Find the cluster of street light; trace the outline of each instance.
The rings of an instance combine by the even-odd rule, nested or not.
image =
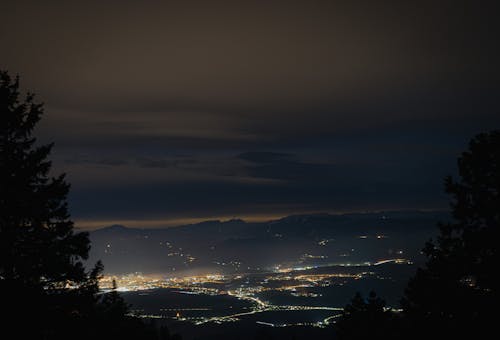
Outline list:
[[[100,286],[103,291],[111,289],[115,281],[119,291],[144,291],[158,289],[170,289],[176,293],[218,296],[230,296],[249,303],[250,307],[233,314],[217,316],[183,316],[185,309],[173,309],[165,308],[160,310],[169,315],[152,315],[140,313],[136,316],[151,318],[168,318],[183,321],[188,321],[198,325],[209,323],[215,323],[234,322],[247,315],[276,311],[306,311],[317,310],[330,311],[334,314],[329,315],[325,319],[315,323],[302,323],[306,326],[324,327],[330,323],[335,322],[335,318],[339,315],[343,307],[333,306],[277,305],[263,299],[261,293],[268,291],[286,292],[295,297],[317,298],[323,296],[314,289],[334,285],[343,285],[349,280],[358,280],[376,274],[370,271],[323,273],[311,273],[310,267],[290,268],[282,268],[278,266],[272,270],[256,274],[237,274],[225,275],[217,273],[179,277],[164,277],[137,273],[118,276],[104,276],[100,282]],[[339,268],[346,267],[369,267],[391,262],[398,264],[411,264],[411,261],[403,259],[387,259],[372,263],[336,264]],[[300,324],[274,324],[259,321],[260,323],[275,327],[284,327]],[[206,308],[192,308],[188,310],[211,310]]]

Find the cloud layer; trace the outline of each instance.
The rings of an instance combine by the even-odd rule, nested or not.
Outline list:
[[[1,68],[20,74],[23,87],[37,93],[46,104],[46,114],[37,132],[41,141],[56,141],[54,170],[68,172],[72,184],[71,209],[76,220],[122,221],[127,220],[170,220],[237,215],[244,217],[280,215],[297,212],[446,207],[446,198],[441,192],[441,177],[454,171],[455,159],[473,134],[499,126],[497,23],[491,1],[421,1],[413,3],[398,1],[267,1],[263,2],[207,1],[122,1],[88,1],[78,5],[54,1],[6,1],[0,13]]]

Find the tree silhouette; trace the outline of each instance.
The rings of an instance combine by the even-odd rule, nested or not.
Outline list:
[[[350,303],[346,305],[339,320],[335,326],[336,335],[340,339],[350,339],[383,338],[388,339],[396,338],[395,334],[397,330],[395,323],[397,316],[390,310],[385,310],[385,301],[377,296],[375,292],[371,291],[366,301],[359,292],[355,294]]]
[[[429,241],[423,250],[428,259],[424,268],[419,268],[416,274],[409,282],[402,300],[403,313],[399,315],[383,311],[383,303],[373,292],[366,302],[358,292],[346,308],[335,328],[340,339],[383,338],[395,339],[452,338],[482,338],[496,330],[495,318],[498,304],[498,276],[495,269],[499,262],[498,245],[500,233],[500,130],[478,135],[471,140],[468,150],[462,153],[458,160],[458,173],[460,177],[458,181],[449,176],[445,178],[445,191],[452,196],[451,206],[454,223],[440,223],[440,234],[436,241]]]
[[[99,295],[98,283],[103,267],[99,261],[89,273],[82,262],[88,258],[90,243],[87,233],[75,233],[66,202],[69,186],[64,175],[51,176],[51,163],[48,159],[53,144],[37,146],[32,134],[43,113],[43,104],[36,102],[33,94],[21,95],[19,88],[19,77],[12,79],[7,72],[0,71],[0,304],[2,311],[0,335],[2,339],[8,334],[17,339],[104,339],[157,339],[156,330],[147,327],[138,319],[127,316],[128,307],[116,291],[116,285],[110,294]],[[24,326],[29,321],[29,327]]]
[[[494,272],[499,259],[498,248],[500,225],[500,131],[479,134],[471,140],[468,151],[464,152],[458,160],[458,167],[460,180],[456,181],[451,176],[445,179],[445,191],[452,196],[451,206],[454,222],[440,225],[440,235],[436,241],[427,243],[424,252],[428,259],[424,269],[419,269],[408,285],[402,304],[408,317],[414,324],[414,334],[427,334],[431,332],[445,336],[475,336],[493,329],[496,325],[492,321],[498,301],[498,275]]]
[[[29,310],[37,311],[41,316],[72,313],[87,308],[94,302],[100,265],[90,273],[86,272],[82,261],[87,258],[90,246],[87,233],[73,233],[73,223],[69,217],[66,199],[69,187],[64,174],[54,177],[50,175],[51,163],[47,158],[52,148],[52,144],[36,146],[36,140],[32,135],[33,130],[43,114],[43,105],[34,101],[34,95],[29,93],[22,99],[19,87],[19,78],[12,79],[7,72],[0,72],[0,290],[5,303],[10,300],[5,294],[18,298],[14,304],[7,304],[11,313],[22,312]],[[77,309],[75,304],[76,300],[81,308]],[[43,328],[51,322],[39,325]]]
[[[0,211],[1,254],[0,259],[0,272],[2,283],[14,282],[18,285],[46,287],[59,287],[62,283],[70,282],[78,285],[88,280],[82,262],[88,256],[89,242],[87,233],[73,233],[73,224],[69,217],[66,199],[69,188],[64,174],[56,177],[48,176],[52,163],[46,159],[52,148],[51,144],[36,147],[32,132],[43,112],[43,104],[35,103],[33,94],[28,94],[23,101],[20,97],[18,77],[12,80],[6,72],[0,72]]]
[[[123,298],[121,297],[117,291],[117,285],[115,280],[113,278],[111,292],[104,294],[100,304],[102,314],[108,319],[114,320],[119,319],[123,317],[123,315],[127,314],[129,310],[129,306],[125,302]]]

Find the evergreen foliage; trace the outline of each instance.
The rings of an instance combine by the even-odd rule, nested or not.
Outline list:
[[[12,79],[7,72],[0,71],[0,296],[2,336],[10,334],[12,339],[158,339],[160,334],[155,329],[148,327],[138,319],[128,316],[128,307],[116,290],[116,283],[111,293],[100,294],[98,284],[103,268],[99,261],[90,272],[85,269],[84,262],[88,257],[90,242],[87,233],[75,233],[68,210],[67,197],[69,187],[64,174],[56,176],[51,175],[51,163],[48,159],[53,144],[37,145],[33,132],[43,113],[43,104],[36,102],[33,94],[22,95],[19,88],[19,77]]]
[[[493,329],[496,301],[498,301],[498,276],[495,269],[499,259],[498,246],[500,231],[500,131],[479,134],[470,141],[469,150],[463,152],[458,161],[458,172],[461,179],[455,180],[450,176],[445,179],[445,191],[452,196],[451,208],[454,222],[440,225],[440,234],[437,240],[429,242],[423,250],[428,259],[425,268],[419,270],[409,283],[402,304],[409,319],[413,321],[415,329],[423,332],[438,331],[444,336],[475,336]]]
[[[350,303],[344,309],[340,318],[335,325],[336,336],[340,339],[354,339],[381,338],[390,339],[395,338],[397,316],[392,310],[384,308],[386,305],[384,300],[378,297],[372,290],[366,300],[359,292],[355,294]]]
[[[398,314],[383,312],[383,302],[373,295],[366,302],[358,293],[347,307],[335,328],[341,339],[358,339],[371,337],[390,339],[402,338],[409,339],[438,339],[487,338],[496,331],[496,309],[498,298],[498,276],[495,269],[499,261],[498,245],[500,233],[500,130],[478,135],[471,140],[468,150],[462,153],[458,160],[458,173],[460,178],[456,180],[449,176],[445,178],[445,192],[451,195],[451,208],[454,221],[449,223],[441,223],[439,227],[440,233],[436,241],[429,241],[422,252],[428,257],[425,267],[418,269],[416,274],[409,282],[402,300],[403,313]]]

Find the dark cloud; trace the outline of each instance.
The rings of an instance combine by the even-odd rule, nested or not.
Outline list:
[[[267,152],[246,152],[238,155],[237,154],[237,158],[249,161],[255,163],[267,163],[286,162],[290,162],[294,157],[294,155],[285,153]]]
[[[1,67],[21,75],[22,86],[37,93],[46,104],[46,114],[37,131],[41,141],[55,141],[54,158],[56,171],[67,171],[72,182],[72,210],[75,218],[181,218],[239,214],[243,216],[279,214],[301,211],[418,208],[444,208],[447,204],[441,192],[441,177],[454,171],[456,157],[473,134],[500,126],[497,20],[493,1],[253,1],[88,1],[82,2],[3,0],[0,10],[0,43],[2,47]]]

